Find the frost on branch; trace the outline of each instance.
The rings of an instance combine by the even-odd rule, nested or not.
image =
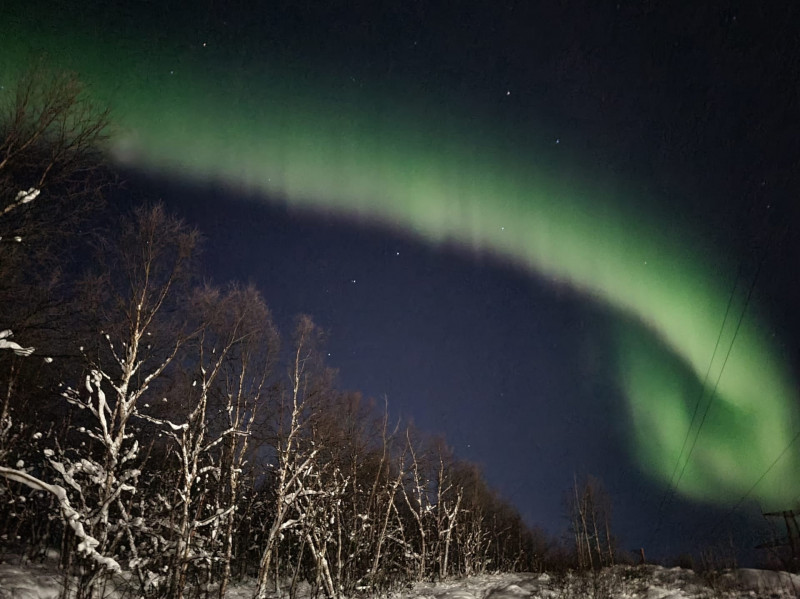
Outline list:
[[[21,346],[17,343],[9,340],[13,335],[12,330],[7,329],[0,332],[0,349],[11,349],[16,355],[26,357],[32,354],[35,350],[35,348],[31,347],[26,348]]]
[[[32,187],[25,191],[20,191],[17,193],[16,200],[19,204],[25,204],[30,202],[40,195],[41,190]]]
[[[22,190],[17,193],[14,201],[8,205],[0,212],[0,216],[7,214],[20,207],[31,202],[39,196],[42,190],[32,187],[26,191]]]
[[[8,205],[0,212],[0,216],[5,215],[22,206],[31,202],[40,195],[41,191],[42,190],[32,187],[26,191],[22,190],[17,193],[14,201]],[[14,235],[13,240],[18,243],[22,241],[22,237],[19,235]]]
[[[96,549],[99,542],[85,531],[80,513],[71,506],[64,488],[58,485],[51,485],[22,471],[0,466],[0,475],[7,479],[23,484],[34,490],[48,492],[57,498],[63,521],[70,526],[79,541],[78,551],[96,563],[103,569],[114,572],[121,572],[121,567],[114,559],[100,554]]]

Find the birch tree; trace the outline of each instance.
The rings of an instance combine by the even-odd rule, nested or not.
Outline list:
[[[129,513],[130,498],[135,494],[140,471],[138,466],[140,447],[131,427],[131,420],[175,358],[186,339],[186,331],[174,322],[169,308],[183,300],[178,297],[198,241],[198,234],[164,212],[161,206],[135,209],[133,217],[124,224],[118,241],[105,243],[98,259],[100,271],[86,283],[92,308],[87,315],[94,320],[98,338],[94,347],[81,347],[87,370],[81,385],[66,385],[62,393],[69,403],[81,409],[88,417],[89,425],[78,429],[98,450],[92,455],[66,454],[50,463],[74,495],[87,519],[89,534],[98,541],[97,551],[114,555],[124,541],[134,564],[138,564],[138,554],[131,529],[134,521],[147,515]],[[95,596],[100,570],[91,563],[83,576],[80,595],[88,597]],[[145,580],[147,573],[137,568],[140,579]]]
[[[439,578],[446,578],[450,572],[450,560],[451,548],[462,502],[464,495],[464,490],[453,478],[453,457],[452,450],[445,445],[443,440],[439,440],[436,444],[436,456],[438,463],[436,475],[436,505],[435,510],[436,518],[437,546],[436,552]]]
[[[371,524],[369,531],[370,564],[364,578],[374,590],[382,590],[379,578],[379,574],[386,552],[386,548],[391,539],[400,537],[398,529],[400,525],[397,519],[396,503],[399,499],[399,489],[405,474],[400,468],[392,468],[395,464],[395,441],[399,427],[399,423],[391,433],[388,428],[389,418],[387,401],[380,424],[381,433],[379,451],[374,454],[376,463],[367,501],[367,507]]]
[[[456,488],[460,488],[463,495],[454,532],[458,553],[460,574],[468,576],[485,572],[489,565],[489,553],[491,545],[491,532],[489,524],[494,497],[478,466],[461,460],[454,468],[453,478]]]
[[[69,328],[66,324],[64,267],[76,252],[74,242],[79,232],[93,228],[89,219],[102,202],[103,192],[112,180],[105,165],[103,151],[109,124],[108,110],[99,108],[90,101],[79,80],[70,73],[53,73],[40,64],[32,68],[14,84],[0,90],[0,306],[0,329],[11,328],[28,343],[48,348],[49,355],[60,350]],[[62,342],[58,348],[53,347],[55,338]]]
[[[160,427],[163,435],[172,440],[172,452],[177,462],[176,501],[170,504],[174,514],[167,534],[174,539],[167,595],[177,599],[183,597],[190,566],[197,572],[204,569],[207,582],[212,578],[214,562],[223,562],[219,595],[224,596],[230,575],[230,561],[232,553],[233,513],[237,504],[239,482],[247,454],[248,440],[259,405],[277,339],[264,301],[255,289],[233,286],[223,293],[219,289],[208,286],[195,291],[190,304],[198,319],[196,333],[184,352],[188,379],[176,396],[180,418],[177,422],[154,413],[145,415],[140,409],[139,416]]]
[[[415,550],[408,554],[416,562],[414,575],[416,580],[421,581],[427,577],[429,571],[432,536],[431,519],[435,506],[432,502],[432,480],[429,474],[427,458],[421,446],[414,443],[410,429],[406,429],[406,441],[401,468],[407,475],[406,479],[401,487],[402,497],[409,513],[413,519],[414,537],[413,545]]]
[[[242,315],[243,327],[248,333],[240,337],[232,356],[223,365],[217,388],[221,413],[220,420],[225,432],[220,448],[219,465],[220,473],[215,500],[216,513],[221,514],[222,566],[219,578],[219,597],[224,598],[231,576],[231,567],[234,554],[234,528],[238,521],[236,511],[239,505],[245,471],[253,451],[259,449],[258,443],[252,443],[256,425],[266,417],[270,389],[268,383],[279,348],[279,340],[269,311],[263,299],[253,287],[243,289],[235,288],[232,292],[232,302],[238,309],[234,312]]]
[[[12,438],[18,442],[13,451],[20,452],[31,442],[21,434],[26,422],[37,420],[45,409],[52,407],[51,393],[41,391],[60,379],[58,373],[74,368],[74,362],[66,359],[65,345],[75,329],[70,314],[68,282],[62,272],[74,255],[76,232],[87,226],[87,219],[102,200],[102,191],[110,180],[101,153],[109,125],[108,112],[92,104],[75,76],[65,73],[54,73],[38,63],[16,81],[0,89],[0,331],[15,330],[18,343],[39,348],[38,359],[21,361],[18,352],[0,352],[0,451],[11,449]],[[18,413],[13,432],[11,424],[14,410]],[[55,365],[50,358],[54,355],[60,358]]]
[[[288,397],[283,394],[276,414],[275,461],[272,477],[274,498],[270,523],[261,542],[261,553],[255,595],[255,599],[266,599],[269,591],[268,583],[278,542],[284,530],[299,524],[287,518],[297,501],[310,492],[305,485],[305,480],[313,471],[319,449],[308,439],[308,409],[317,394],[327,391],[329,387],[328,381],[320,381],[319,358],[316,348],[321,334],[310,318],[305,316],[300,318],[295,332],[295,341],[289,373]]]
[[[109,128],[109,110],[97,106],[90,100],[78,78],[72,73],[54,72],[38,61],[17,82],[0,92],[0,189],[6,193],[0,215],[4,215],[27,204],[33,198],[17,195],[17,190],[31,188],[38,190],[57,187],[59,193],[86,197],[88,191],[96,191],[87,187],[87,174],[101,170],[102,162],[99,156]],[[14,191],[13,198],[6,195],[9,191]]]
[[[576,476],[569,496],[568,505],[579,568],[590,569],[600,568],[614,564],[615,555],[613,538],[611,532],[610,516],[611,506],[610,500],[601,483],[594,477],[587,477],[583,483],[579,484]]]

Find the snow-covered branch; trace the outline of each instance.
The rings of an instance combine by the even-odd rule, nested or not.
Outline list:
[[[65,489],[59,485],[49,484],[23,471],[0,466],[0,475],[7,479],[23,484],[34,490],[44,491],[55,496],[59,504],[63,520],[70,526],[79,540],[78,551],[90,558],[103,568],[113,572],[120,572],[122,567],[112,558],[101,555],[96,548],[100,543],[84,530],[81,514],[71,506]]]
[[[0,216],[3,216],[24,205],[34,200],[42,191],[31,186],[27,191],[22,190],[18,192],[15,198],[15,201],[7,206],[0,212]]]
[[[24,348],[17,343],[9,340],[13,335],[13,331],[7,329],[0,332],[0,349],[11,349],[16,355],[24,357],[30,356],[35,350],[35,348],[31,347]]]

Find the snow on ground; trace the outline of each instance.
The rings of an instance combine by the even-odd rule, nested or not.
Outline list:
[[[515,574],[485,575],[434,583],[419,583],[405,590],[392,593],[387,599],[585,599],[786,599],[800,597],[800,575],[752,569],[741,569],[731,572],[699,575],[690,570],[655,566],[637,567],[615,567],[598,573],[558,575],[519,573]],[[0,563],[0,599],[54,599],[58,597],[63,579],[53,565],[20,564],[20,559]],[[250,599],[255,589],[253,582],[232,586],[227,596],[230,599]],[[120,598],[123,593],[109,593],[108,599]]]
[[[619,567],[583,575],[513,574],[482,576],[456,581],[418,584],[411,590],[398,594],[397,599],[533,599],[692,599],[709,598],[732,599],[742,597],[779,599],[800,597],[800,576],[781,572],[748,569],[722,574],[700,576],[690,570],[655,566]]]
[[[0,599],[56,599],[61,591],[63,578],[56,569],[49,565],[43,565],[27,563],[21,566],[19,558],[8,562],[0,563]]]

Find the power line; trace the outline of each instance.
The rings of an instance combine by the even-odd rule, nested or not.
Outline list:
[[[798,431],[780,453],[767,468],[758,478],[755,482],[737,501],[722,518],[718,520],[708,532],[709,536],[713,535],[720,526],[731,517],[731,516],[741,505],[780,461],[792,446],[800,437],[800,431]],[[696,535],[693,540],[698,538]]]
[[[737,270],[727,303],[725,312],[709,363],[702,382],[699,395],[695,403],[691,419],[682,443],[681,449],[677,458],[667,486],[663,493],[657,510],[656,525],[647,540],[648,547],[660,530],[664,515],[664,509],[671,501],[677,489],[677,484],[673,487],[676,473],[679,467],[701,403],[706,391],[706,386],[730,313],[739,279],[742,272],[745,259],[741,258],[738,262]],[[752,213],[755,205],[751,203],[746,211],[740,210],[737,229],[743,230],[748,216]]]
[[[731,342],[717,378],[708,403],[705,409],[688,454],[675,485],[675,491],[676,491],[688,465],[689,461],[697,443],[701,431],[711,407],[717,396],[717,390],[723,374],[748,307],[760,273],[768,251],[765,252],[758,264],[758,265],[752,281],[741,313],[732,337]]]
[[[750,286],[750,287],[725,357],[707,403],[699,424],[695,433],[691,446],[681,469],[678,477],[671,489],[668,488],[669,496],[673,497],[677,490],[688,465],[711,407],[717,396],[717,390],[740,329],[742,323],[760,271],[760,264]],[[652,536],[656,535],[660,527],[660,519]],[[688,430],[691,433],[691,424]],[[698,406],[700,402],[698,399]]]
[[[800,430],[798,430],[783,449],[745,493],[741,496],[722,518],[717,521],[708,531],[708,536],[712,536],[723,523],[730,519],[733,514],[752,493],[764,479],[780,461],[794,444],[800,439]],[[756,274],[756,279],[772,244],[772,237],[770,237],[766,248],[758,267]],[[787,233],[789,229],[788,224],[782,231],[780,236],[781,240]],[[693,535],[692,540],[693,542],[698,539],[698,535]]]
[[[716,392],[746,313],[760,273],[772,246],[773,236],[769,234],[767,243],[763,253],[759,260],[727,352],[709,399],[694,437],[691,446],[677,480],[673,483],[674,476],[682,457],[695,420],[699,406],[705,393],[706,385],[727,321],[734,298],[739,278],[743,269],[744,259],[739,261],[737,272],[720,329],[708,368],[705,374],[701,388],[701,392],[696,403],[691,420],[667,488],[664,493],[657,512],[657,523],[648,540],[649,545],[660,530],[663,519],[665,506],[669,504],[674,496],[682,479],[698,440],[705,421],[716,396]],[[761,228],[765,228],[768,217],[766,214]],[[781,236],[787,232],[788,226]]]
[[[695,404],[691,420],[686,432],[680,451],[671,475],[669,483],[662,496],[657,512],[657,522],[655,527],[648,540],[647,545],[649,545],[659,532],[663,519],[663,511],[669,499],[677,489],[677,483],[674,490],[672,486],[693,427],[700,405],[705,394],[706,385],[722,338],[735,296],[735,292],[738,285],[738,281],[743,267],[743,260],[740,260],[732,289],[727,304],[723,320],[717,337],[712,355],[702,383],[700,393]]]

